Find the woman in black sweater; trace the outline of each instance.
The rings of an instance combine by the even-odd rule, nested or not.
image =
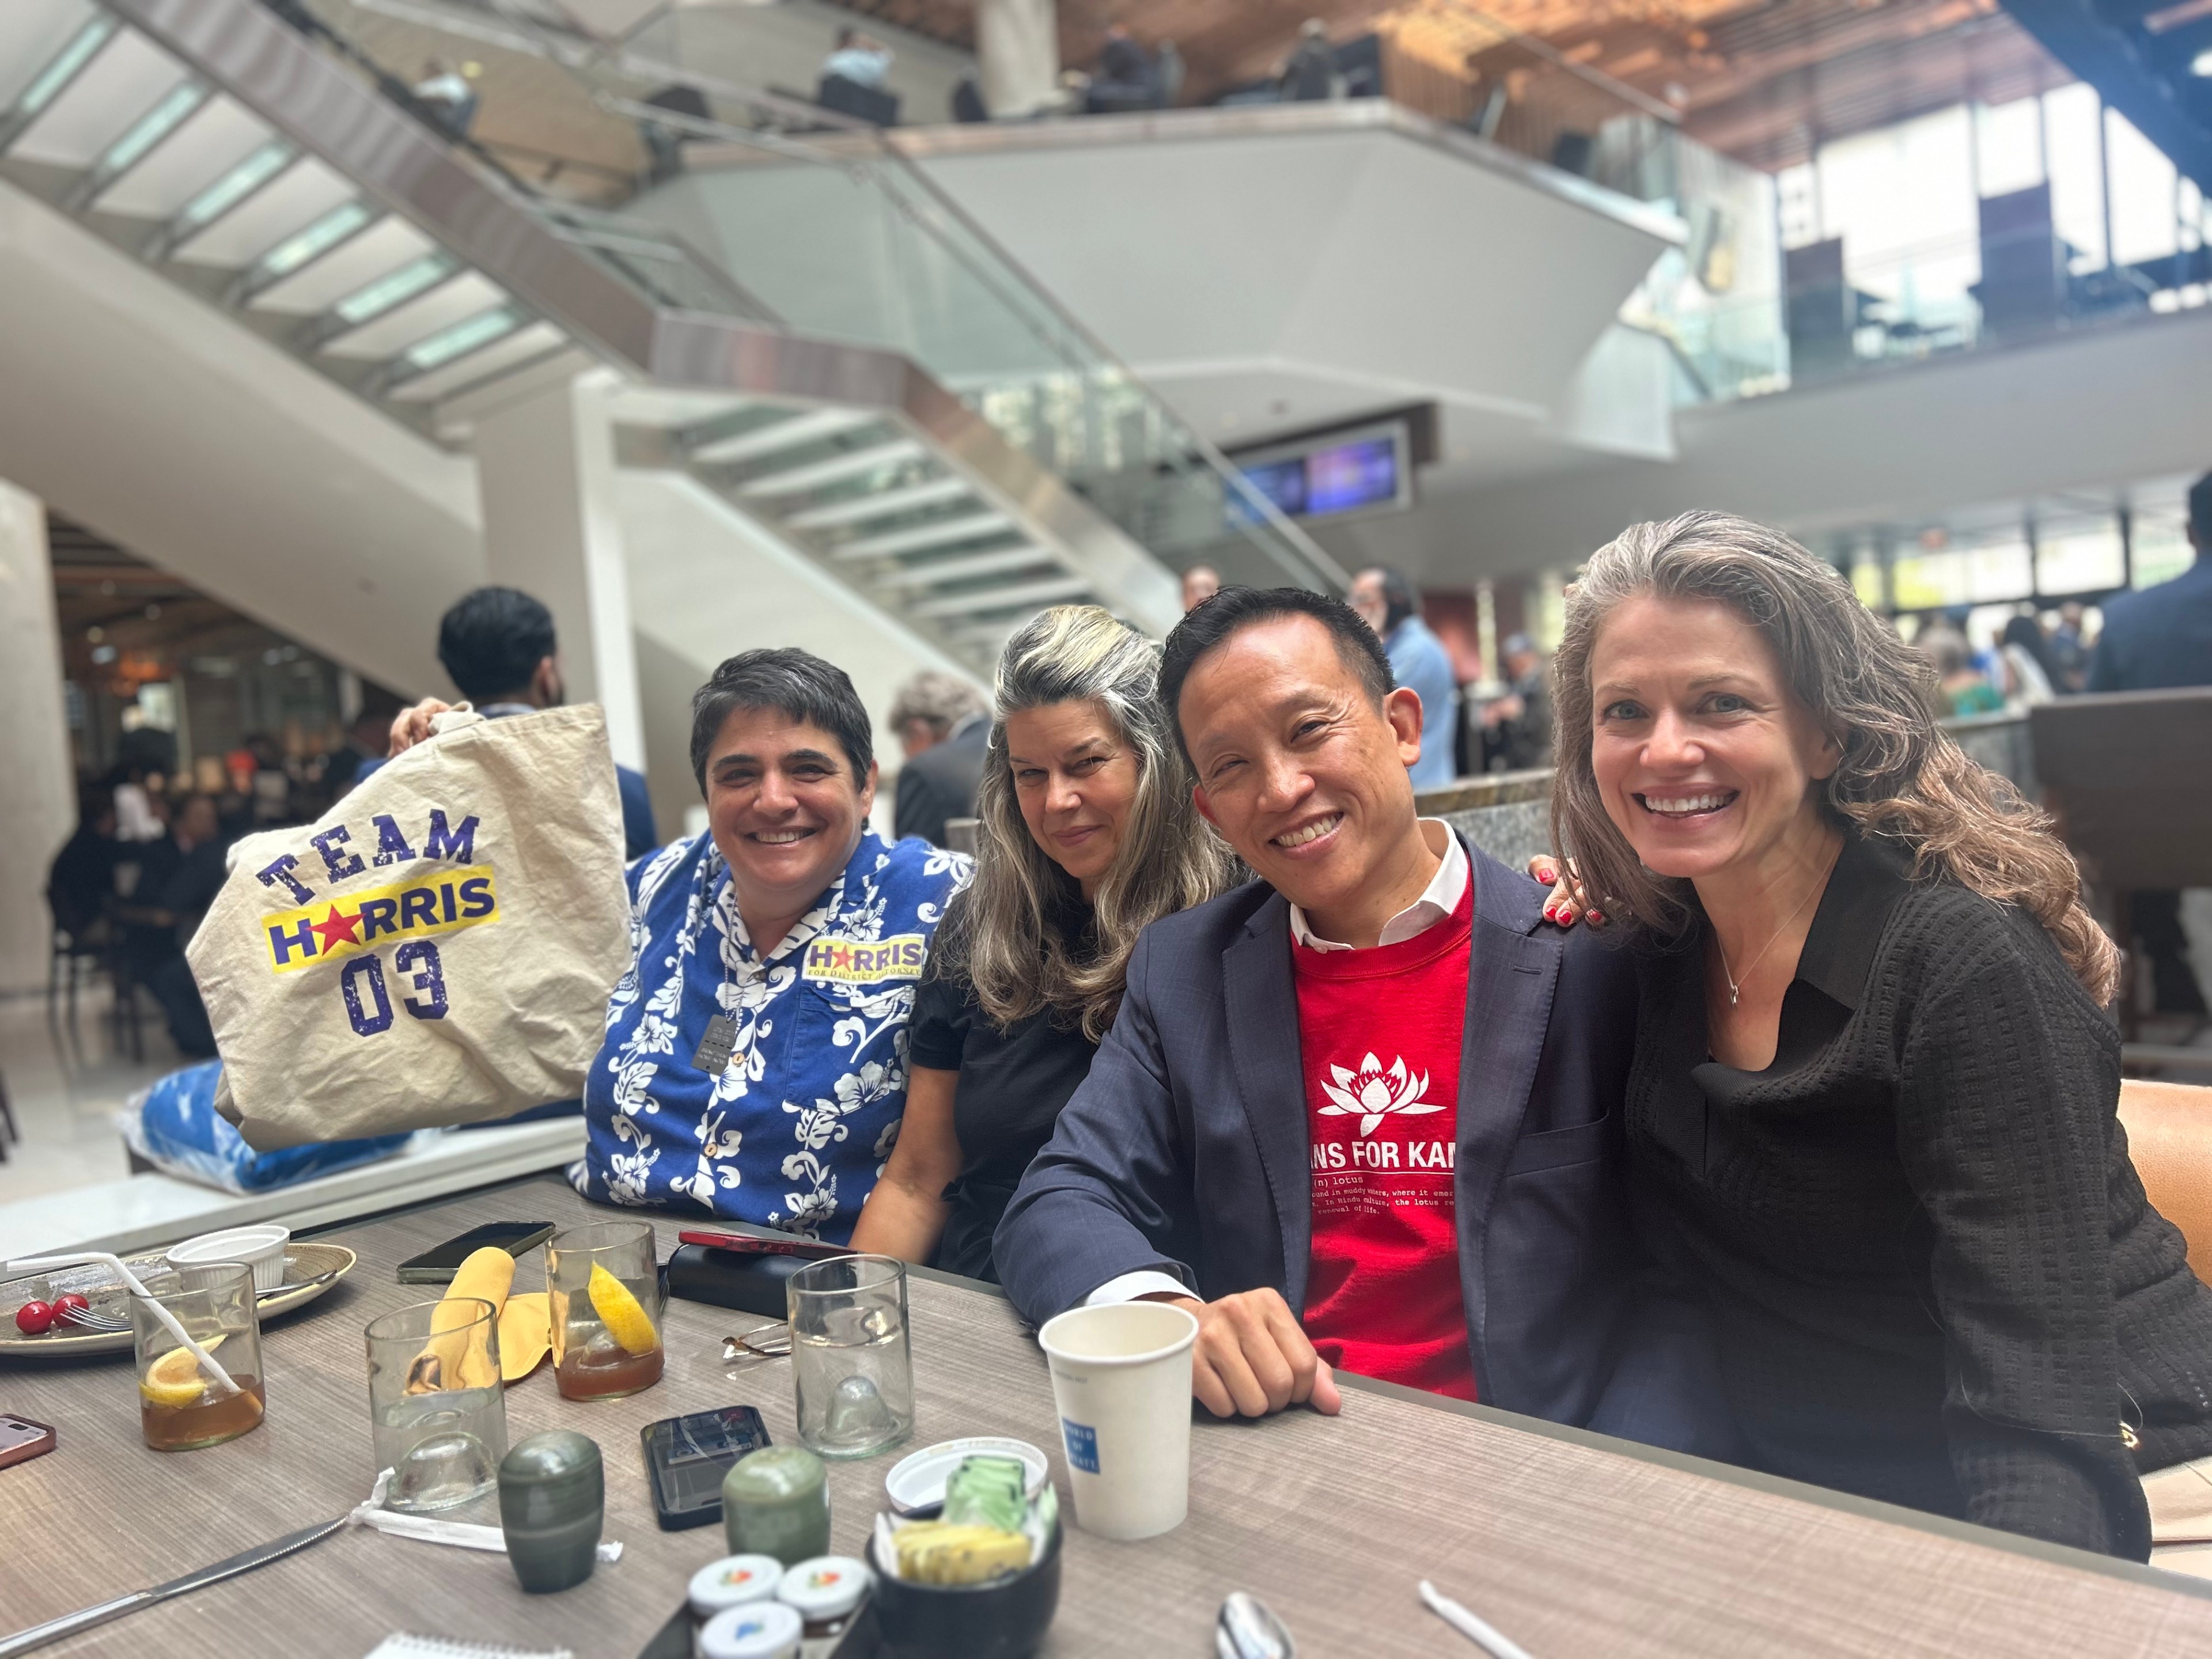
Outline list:
[[[1936,728],[1931,669],[1864,608],[1837,571],[1775,532],[1714,514],[1635,527],[1596,555],[1572,594],[1555,670],[1560,746],[1553,831],[1606,910],[1630,918],[1644,940],[1638,1053],[1626,1106],[1632,1197],[1647,1245],[1711,1317],[1725,1395],[1753,1462],[1771,1472],[2100,1552],[2145,1559],[2154,1536],[2140,1476],[2212,1455],[2212,1292],[2189,1271],[2181,1236],[2148,1205],[2117,1120],[2120,1045],[2104,1010],[2117,988],[2118,954],[2081,906],[2076,869],[2040,817]]]
[[[1010,639],[1000,665],[987,760],[978,796],[979,856],[975,881],[949,904],[918,990],[909,1030],[910,1085],[898,1141],[854,1230],[852,1246],[995,1282],[992,1235],[1026,1167],[1053,1133],[1060,1111],[1085,1077],[1120,1004],[1128,956],[1143,926],[1226,889],[1234,863],[1224,845],[1200,820],[1156,690],[1161,647],[1098,607],[1066,605],[1048,611]]]

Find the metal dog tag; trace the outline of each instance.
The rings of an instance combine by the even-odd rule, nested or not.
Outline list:
[[[692,1060],[694,1067],[709,1076],[720,1076],[728,1065],[737,1040],[738,1021],[734,1013],[725,1012],[709,1020]]]

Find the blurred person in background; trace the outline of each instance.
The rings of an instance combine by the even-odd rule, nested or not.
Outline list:
[[[434,58],[425,63],[421,79],[410,88],[412,96],[434,124],[454,138],[468,137],[478,109],[478,96],[465,76],[449,61]]]
[[[1946,620],[1930,617],[1916,637],[1912,647],[1935,665],[1944,713],[1956,718],[2002,711],[2003,696],[1977,663],[1966,636]]]
[[[539,600],[514,588],[487,586],[463,596],[441,617],[437,647],[440,660],[465,699],[485,719],[497,720],[562,706],[565,700],[554,617]],[[635,769],[616,763],[628,858],[637,859],[659,844],[645,778]],[[394,757],[430,736],[430,720],[451,706],[432,697],[402,711],[391,721],[388,752]],[[386,763],[372,758],[358,765],[354,781],[363,781]]]
[[[1278,74],[1280,99],[1284,101],[1317,101],[1331,99],[1334,89],[1334,60],[1325,23],[1316,17],[1303,22],[1297,40]]]
[[[894,811],[894,838],[917,836],[939,848],[946,845],[948,819],[974,817],[990,731],[984,696],[972,684],[957,675],[925,670],[902,685],[889,716],[905,757],[896,783]]]
[[[88,783],[79,788],[78,824],[50,866],[46,894],[55,926],[80,945],[100,934],[102,921],[114,894],[114,878],[119,848],[115,835],[116,823],[112,788]]]
[[[350,790],[365,764],[381,761],[387,757],[390,726],[394,712],[389,706],[365,705],[356,714],[349,729],[345,743],[325,757],[321,780],[335,798]]]
[[[1553,744],[1552,696],[1545,665],[1529,635],[1516,633],[1501,644],[1500,653],[1507,688],[1505,694],[1486,703],[1479,714],[1484,732],[1484,770],[1510,771],[1543,768],[1551,764]]]
[[[1382,640],[1396,684],[1416,693],[1424,706],[1420,759],[1408,769],[1416,792],[1447,786],[1454,781],[1453,734],[1459,720],[1458,689],[1447,649],[1421,618],[1417,594],[1405,574],[1392,568],[1373,567],[1362,571],[1354,580],[1347,601]]]
[[[2106,601],[2087,686],[2090,692],[2140,691],[2212,685],[2212,473],[2191,486],[2186,534],[2196,556],[2190,568],[2171,580]],[[2203,990],[2190,962],[2178,890],[2153,890],[2131,895],[2130,923],[2152,966],[2155,1012],[2203,1016],[2208,1010]]]
[[[1185,615],[1220,591],[1221,580],[1218,573],[1210,565],[1201,563],[1192,566],[1183,573],[1181,582],[1182,605]]]
[[[223,884],[228,845],[213,799],[195,793],[176,806],[165,837],[139,848],[138,872],[129,896],[117,906],[127,973],[151,993],[163,1012],[172,1039],[182,1054],[197,1059],[213,1057],[216,1048],[208,1018],[184,953],[185,945]]]
[[[2086,633],[2086,609],[2080,601],[2068,600],[2060,606],[2058,621],[2049,640],[2051,656],[2060,672],[2056,688],[2063,694],[2080,693],[2086,690],[2094,647]]]
[[[1228,850],[1197,816],[1165,713],[1156,699],[1160,647],[1096,605],[1048,610],[1008,641],[999,672],[979,807],[981,822],[976,879],[949,905],[918,992],[910,1031],[908,1097],[896,1148],[853,1233],[853,1247],[997,1282],[992,1235],[1022,1176],[1085,1076],[1120,1006],[1128,959],[1141,929],[1158,918],[1206,901],[1231,884]]]
[[[833,50],[824,60],[821,71],[822,76],[841,78],[873,91],[884,91],[895,57],[887,46],[856,28],[847,27],[839,28]]]
[[[2038,620],[2032,615],[2016,615],[2008,619],[2000,638],[1998,655],[2005,676],[2004,695],[2008,706],[2018,710],[2054,700],[2059,671]]]

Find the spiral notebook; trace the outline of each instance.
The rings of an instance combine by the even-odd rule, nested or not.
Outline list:
[[[552,1650],[526,1650],[407,1633],[389,1637],[365,1659],[574,1659],[573,1651],[566,1649]]]

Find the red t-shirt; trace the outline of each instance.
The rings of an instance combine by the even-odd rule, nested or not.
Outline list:
[[[1408,940],[1370,949],[1323,951],[1292,944],[1311,1152],[1311,1253],[1303,1327],[1331,1366],[1465,1400],[1476,1398],[1457,1257],[1455,1190],[1456,1119],[1473,908],[1472,882],[1454,915]]]

